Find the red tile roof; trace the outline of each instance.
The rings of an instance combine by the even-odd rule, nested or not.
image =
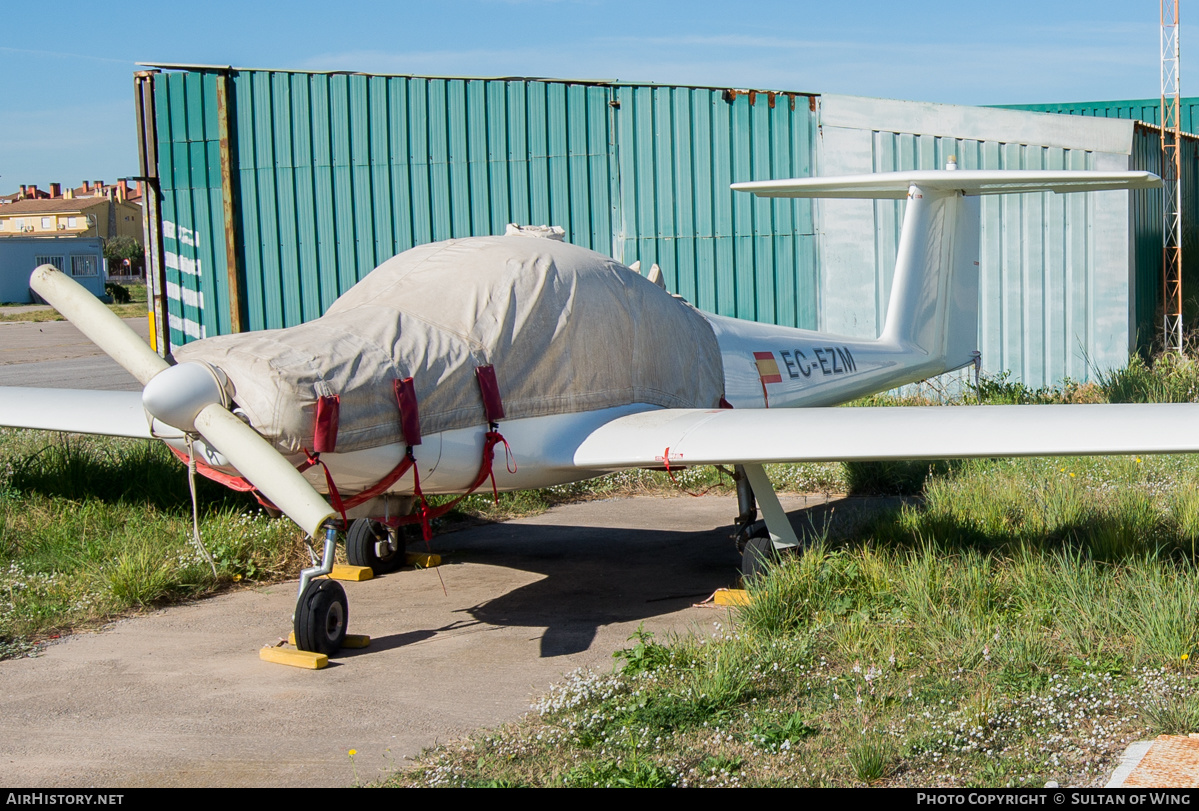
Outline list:
[[[6,204],[0,209],[0,216],[49,214],[63,212],[80,212],[86,209],[110,202],[104,197],[90,197],[70,199],[33,199],[21,200]]]

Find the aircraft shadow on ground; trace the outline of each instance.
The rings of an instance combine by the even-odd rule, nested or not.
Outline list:
[[[442,537],[437,545],[450,563],[466,562],[512,568],[540,575],[539,580],[464,610],[476,621],[497,626],[542,627],[541,656],[550,657],[578,653],[590,647],[599,626],[644,620],[676,611],[706,599],[717,588],[736,585],[738,560],[728,526],[701,532],[651,531],[572,526],[539,526],[503,524]]]
[[[478,622],[496,626],[542,628],[541,656],[552,657],[582,652],[591,645],[599,627],[616,623],[638,622],[686,608],[707,599],[716,589],[738,586],[740,559],[732,539],[732,513],[727,524],[699,532],[615,529],[609,527],[532,525],[513,523],[495,524],[448,534],[435,539],[434,548],[450,566],[466,562],[516,569],[540,575],[539,580],[462,611],[471,618],[452,627]],[[838,518],[838,504],[846,518],[853,514],[842,501],[790,511],[789,518],[802,538]],[[371,649],[380,650],[420,641],[438,631],[421,630],[373,640]]]

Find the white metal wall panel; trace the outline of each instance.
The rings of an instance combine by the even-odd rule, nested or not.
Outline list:
[[[982,201],[980,346],[984,373],[1008,372],[1030,387],[1060,384],[1064,378],[1091,380],[1096,372],[1124,366],[1136,339],[1128,193],[1103,192],[1083,195],[1029,194],[987,198]],[[820,100],[819,167],[822,175],[942,168],[951,154],[962,169],[1128,169],[1132,144],[1133,122],[1020,113],[1012,111],[825,95]],[[882,328],[904,208],[902,202],[824,200],[817,209],[820,259],[819,328],[855,336],[874,337]]]

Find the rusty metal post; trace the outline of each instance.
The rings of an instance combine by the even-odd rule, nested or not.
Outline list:
[[[170,356],[169,313],[166,295],[166,271],[163,241],[161,202],[161,188],[158,170],[157,137],[153,78],[160,73],[156,70],[136,72],[134,76],[139,154],[139,173],[137,180],[142,184],[143,228],[150,342],[153,350],[166,359]]]
[[[239,262],[238,247],[240,232],[238,228],[237,204],[233,174],[235,170],[233,161],[228,86],[230,79],[227,73],[223,72],[218,76],[216,86],[217,96],[222,208],[228,284],[230,327],[232,332],[239,333],[245,330],[242,303],[243,276]]]

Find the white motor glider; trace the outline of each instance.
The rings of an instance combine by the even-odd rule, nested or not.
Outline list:
[[[769,462],[1185,452],[1199,451],[1199,414],[1193,405],[837,409],[828,407],[977,362],[979,195],[1156,188],[1161,180],[1146,172],[948,170],[738,183],[732,188],[768,197],[907,198],[890,301],[881,337],[869,340],[755,323],[703,313],[610,258],[553,239],[513,236],[461,239],[414,248],[386,262],[337,300],[321,318],[294,328],[208,338],[183,346],[170,366],[89,293],[49,265],[35,270],[30,285],[145,386],[139,393],[9,389],[0,394],[0,425],[163,439],[182,457],[191,452],[203,473],[267,500],[325,545],[321,564],[303,571],[295,617],[297,647],[327,653],[341,647],[348,607],[340,584],[317,576],[331,572],[337,533],[344,529],[349,560],[387,572],[403,560],[402,523],[429,523],[425,493],[466,493],[489,481],[500,490],[542,487],[627,469],[731,463],[738,469],[738,536],[748,567],[765,551],[799,545],[762,466]],[[504,443],[517,464],[491,463],[497,443]]]

